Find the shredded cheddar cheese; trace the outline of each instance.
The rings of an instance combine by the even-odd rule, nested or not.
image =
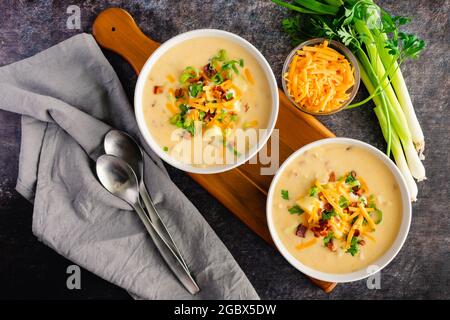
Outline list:
[[[296,245],[296,249],[300,250],[305,249],[312,246],[313,245],[318,241],[316,240],[318,239],[315,238],[311,239],[305,242],[299,243],[301,244]]]
[[[308,191],[308,195],[303,195],[296,200],[296,204],[303,217],[302,223],[307,230],[311,230],[314,234],[315,238],[323,237],[324,245],[332,251],[336,250],[335,240],[345,252],[349,253],[353,256],[359,252],[359,247],[365,245],[364,237],[375,243],[376,238],[372,235],[376,229],[376,225],[382,221],[382,213],[377,207],[375,201],[375,196],[367,193],[369,189],[365,181],[353,171],[345,173],[342,177],[337,179],[334,172],[330,173],[328,182],[323,183],[316,180]],[[299,244],[296,249],[304,249],[314,243],[307,241]]]
[[[345,56],[328,46],[328,41],[324,41],[323,43],[313,47],[309,46],[305,46],[297,52],[290,63],[288,71],[283,77],[287,82],[287,91],[291,98],[304,109],[316,113],[325,113],[334,111],[340,108],[348,99],[350,94],[349,92],[354,85],[355,81],[352,67]]]

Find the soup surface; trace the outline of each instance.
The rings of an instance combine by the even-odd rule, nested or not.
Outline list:
[[[387,251],[396,238],[402,218],[401,194],[397,182],[388,168],[371,153],[361,148],[344,144],[329,144],[308,150],[292,161],[284,170],[276,184],[273,196],[272,212],[275,229],[281,241],[291,255],[307,266],[319,271],[330,273],[350,273],[369,266]]]
[[[177,160],[199,167],[220,166],[235,161],[239,156],[244,155],[258,142],[254,139],[245,138],[243,143],[238,143],[238,137],[244,136],[249,131],[267,128],[271,110],[271,93],[267,78],[263,70],[251,53],[234,42],[221,38],[212,38],[207,37],[188,40],[177,45],[165,53],[154,65],[145,84],[144,105],[144,116],[149,131],[161,148]]]

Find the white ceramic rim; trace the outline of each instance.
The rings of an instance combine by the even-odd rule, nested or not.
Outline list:
[[[272,238],[278,250],[291,265],[303,273],[309,276],[320,280],[339,283],[357,281],[365,278],[381,270],[389,264],[395,257],[403,246],[408,234],[411,222],[412,212],[409,192],[405,181],[401,173],[397,167],[386,155],[376,148],[364,142],[358,140],[347,138],[328,138],[319,140],[306,145],[294,152],[280,167],[271,183],[266,204],[266,212],[269,229]],[[275,187],[282,173],[290,163],[300,155],[306,151],[316,147],[325,145],[328,144],[344,144],[362,148],[370,152],[386,165],[393,175],[400,188],[402,203],[402,219],[396,239],[388,250],[377,260],[371,264],[380,267],[368,273],[366,268],[350,273],[327,273],[316,270],[303,264],[288,252],[279,238],[273,224],[272,213],[272,201],[274,194]]]
[[[180,34],[163,43],[148,59],[142,69],[138,78],[135,90],[134,101],[135,114],[139,129],[145,140],[151,148],[162,160],[179,169],[188,172],[202,174],[212,174],[227,171],[239,166],[257,154],[266,143],[273,131],[277,119],[279,106],[279,98],[277,82],[273,72],[268,62],[255,46],[246,40],[232,33],[215,29],[199,29]],[[267,79],[271,91],[272,101],[272,105],[271,114],[265,136],[259,141],[257,145],[253,146],[246,156],[243,155],[237,159],[236,163],[220,166],[216,166],[200,168],[179,161],[169,156],[159,145],[152,136],[144,120],[142,98],[143,98],[145,82],[153,66],[165,52],[182,42],[196,38],[203,38],[208,37],[223,38],[238,44],[251,54],[262,68]]]

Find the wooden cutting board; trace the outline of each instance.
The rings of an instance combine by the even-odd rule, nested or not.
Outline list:
[[[266,197],[273,176],[264,176],[260,174],[260,164],[246,164],[227,172],[211,175],[188,174],[201,185],[231,211],[251,229],[269,243],[273,245],[266,221]],[[100,45],[120,55],[129,62],[138,75],[149,56],[158,48],[159,44],[146,36],[140,29],[130,14],[125,10],[118,8],[110,8],[100,13],[93,24],[93,35]],[[280,89],[280,108],[276,127],[279,131],[279,144],[280,164],[292,153],[307,143],[334,135],[313,116],[303,113],[290,103],[284,93]],[[326,292],[331,292],[336,284],[322,281],[315,279],[310,279]]]

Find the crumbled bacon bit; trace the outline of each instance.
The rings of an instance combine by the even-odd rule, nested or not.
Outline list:
[[[318,196],[320,199],[323,195],[323,193],[321,192],[320,193],[319,191]]]
[[[209,122],[213,117],[214,116],[211,112],[210,114],[210,111],[207,111],[203,119],[205,122]]]
[[[327,203],[324,204],[324,209],[327,211],[331,211],[333,208],[331,204],[327,202]]]
[[[332,171],[329,176],[329,182],[335,182],[336,178],[335,172],[333,171]]]
[[[335,244],[334,246],[333,240],[330,240],[327,244],[327,246],[329,250],[334,252],[335,251],[337,250]]]
[[[246,103],[244,107],[244,112],[247,112],[248,111],[250,107],[248,103]]]
[[[353,169],[350,173],[353,178],[356,178],[357,175],[355,171]]]
[[[159,86],[155,85],[153,89],[153,93],[156,94],[162,94],[163,92],[163,86]]]
[[[326,236],[328,233],[328,231],[331,227],[329,220],[320,220],[318,226],[311,228],[311,230],[314,234],[315,237]]]
[[[296,231],[296,235],[300,237],[305,238],[306,230],[307,232],[307,227],[302,224],[298,224],[300,225],[298,226]]]
[[[211,64],[209,63],[203,67],[203,71],[205,75],[209,78],[211,78],[218,72],[213,68],[211,68]]]
[[[357,207],[357,202],[353,202],[349,205],[352,207]]]
[[[184,95],[184,89],[182,88],[177,88],[175,91],[175,98],[178,98],[176,99],[183,97]]]
[[[218,99],[221,99],[222,97],[225,93],[225,92],[222,87],[218,86],[214,86],[212,89],[213,93],[213,96]]]
[[[355,229],[354,236],[357,237],[360,235],[360,230],[359,229]]]
[[[359,245],[364,246],[366,244],[365,240],[359,240],[358,243]]]

